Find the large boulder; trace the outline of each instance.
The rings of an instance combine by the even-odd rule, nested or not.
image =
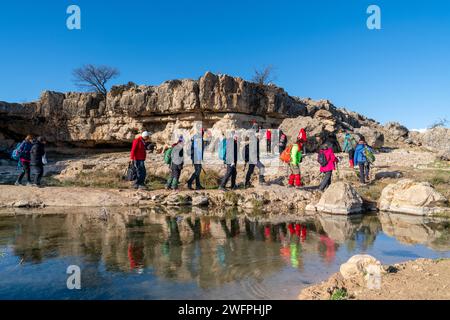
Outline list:
[[[386,186],[383,190],[379,199],[378,206],[381,211],[386,211],[411,214],[420,215],[426,215],[447,210],[444,206],[445,206],[448,200],[433,187],[430,183],[424,182],[416,182],[410,179],[403,179],[396,183]]]
[[[343,214],[345,215],[355,213],[359,213],[363,211],[363,201],[359,194],[355,190],[349,183],[343,182],[338,182],[331,185],[322,195],[318,203],[316,204],[310,204],[305,208],[310,211],[314,210],[320,212],[335,214]]]
[[[423,133],[415,137],[418,139],[421,145],[432,151],[437,152],[441,159],[445,160],[450,161],[450,128],[440,127],[428,130]]]
[[[348,261],[340,266],[340,272],[344,279],[348,279],[366,276],[367,274],[372,272],[374,269],[378,269],[379,272],[381,272],[381,263],[377,259],[372,256],[368,255],[356,255],[351,257]]]
[[[316,118],[300,116],[296,118],[288,118],[283,121],[280,126],[280,129],[287,135],[289,143],[295,142],[301,128],[306,129],[308,140],[306,144],[306,147],[309,152],[316,151],[320,145],[319,137],[324,141],[328,141],[333,145],[336,152],[340,151],[340,147],[336,137],[336,133],[338,129],[335,120],[328,118]]]
[[[384,128],[387,133],[388,133],[390,138],[394,140],[404,139],[408,137],[409,133],[409,131],[406,127],[402,125],[397,122],[389,122],[385,124]]]
[[[378,149],[384,146],[384,134],[381,132],[373,128],[365,126],[362,126],[362,127],[355,129],[354,132],[361,136],[365,138],[367,143],[372,147]]]

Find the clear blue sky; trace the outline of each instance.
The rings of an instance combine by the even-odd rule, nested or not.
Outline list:
[[[43,1],[30,0],[26,1],[0,1],[0,101],[23,102],[37,99],[43,90],[69,91],[77,90],[72,81],[71,70],[87,63],[112,65],[120,69],[121,75],[114,83],[134,82],[155,85],[169,79],[180,78],[198,78],[207,71],[219,72],[250,79],[255,68],[271,64],[276,68],[276,83],[295,96],[330,99],[337,105],[362,113],[383,123],[389,120],[399,121],[411,128],[423,128],[439,118],[450,117],[450,0],[413,1],[399,0],[318,0],[312,1],[290,0],[267,1],[261,0],[229,0],[225,1],[205,0],[184,1],[148,0],[110,1],[75,0]],[[69,31],[66,27],[66,9],[71,4],[80,5],[82,15],[82,31]],[[371,4],[380,5],[382,12],[382,30],[372,31],[366,28],[366,9]]]

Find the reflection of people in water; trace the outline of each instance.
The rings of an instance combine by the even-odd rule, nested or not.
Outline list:
[[[192,231],[194,235],[194,240],[200,240],[202,235],[201,232],[201,222],[199,217],[196,217],[195,220],[195,224],[192,223],[191,217],[189,217],[185,220]]]
[[[170,250],[170,247],[177,247],[182,245],[181,239],[179,231],[177,222],[177,218],[175,217],[166,216],[166,223],[168,227],[169,233],[168,238],[165,243],[164,250],[164,254],[168,254]]]
[[[324,258],[327,263],[331,263],[334,261],[336,253],[336,245],[334,241],[326,235],[321,235],[320,238],[319,248],[319,252]],[[324,251],[324,247],[325,245],[325,249]]]
[[[128,259],[130,264],[130,268],[131,270],[143,268],[144,264],[144,249],[143,245],[139,243],[131,242],[128,246]]]
[[[129,240],[127,253],[130,266],[130,270],[137,270],[141,273],[144,266],[144,235],[140,232],[135,232],[135,228],[144,226],[143,218],[134,217],[130,218],[126,225],[127,227],[127,237]]]
[[[296,224],[291,223],[288,224],[289,236],[289,252],[287,249],[287,245],[283,246],[282,251],[280,249],[280,254],[284,257],[286,261],[289,256],[289,262],[293,268],[299,268],[302,266],[301,261],[302,263],[301,256],[301,251],[302,247],[300,241],[304,241],[306,238],[306,227],[302,227],[300,224],[296,223]]]
[[[238,235],[239,233],[239,222],[237,218],[233,218],[235,219],[231,219],[230,224],[231,228],[228,228],[226,221],[226,219],[221,219],[220,222],[221,226],[225,233],[227,238],[232,238]]]

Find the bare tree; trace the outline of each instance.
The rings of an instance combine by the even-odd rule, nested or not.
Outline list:
[[[430,124],[429,129],[434,129],[440,127],[444,127],[450,122],[445,118],[441,118],[443,119],[440,119],[436,121],[431,125]]]
[[[262,69],[256,69],[253,76],[252,81],[261,85],[266,85],[274,81],[275,79],[273,75],[273,69],[274,69],[272,65],[269,65]]]
[[[110,80],[116,77],[120,74],[119,70],[115,68],[107,66],[96,66],[89,64],[79,68],[73,70],[74,82],[79,88],[92,89],[97,92],[103,95],[105,99],[108,91],[106,87],[106,83]]]

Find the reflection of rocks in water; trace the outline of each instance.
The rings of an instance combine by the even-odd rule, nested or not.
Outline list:
[[[399,241],[406,244],[421,244],[438,251],[446,251],[450,250],[450,221],[446,220],[442,220],[425,217],[395,214],[390,214],[382,211],[379,216],[383,231],[388,235],[394,237]]]
[[[352,251],[358,246],[365,250],[366,249],[373,245],[377,235],[381,228],[380,224],[376,216],[364,215],[350,216],[320,215],[318,219],[324,231],[329,238],[339,244],[346,244],[349,250]]]
[[[67,230],[60,227],[64,222],[64,216],[37,216],[28,215],[24,216],[17,216],[3,217],[0,220],[0,239],[12,239],[14,244],[13,251],[15,255],[19,257],[22,262],[40,263],[47,259],[58,256],[61,252],[60,242],[67,239]],[[9,245],[8,241],[4,243],[0,240],[0,245]]]

